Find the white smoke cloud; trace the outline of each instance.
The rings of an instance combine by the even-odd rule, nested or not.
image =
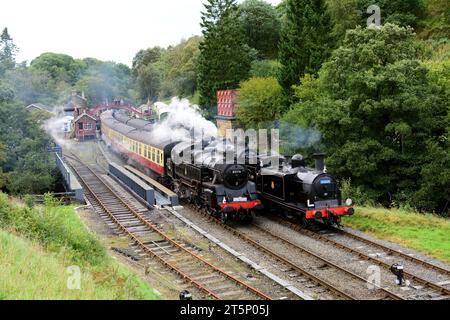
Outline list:
[[[215,124],[202,116],[200,109],[197,105],[191,105],[187,99],[172,98],[171,103],[168,105],[158,101],[155,105],[158,109],[168,113],[166,118],[162,121],[156,124],[151,133],[153,139],[164,141],[190,141],[192,132],[201,135],[204,139],[208,139],[218,136],[218,130]]]
[[[60,115],[51,118],[44,122],[43,127],[46,132],[52,137],[55,142],[63,148],[68,150],[72,149],[72,144],[73,142],[69,139],[65,137],[64,129],[66,124],[70,123],[70,119],[64,115]],[[54,107],[54,114],[58,114],[58,111],[64,107]]]

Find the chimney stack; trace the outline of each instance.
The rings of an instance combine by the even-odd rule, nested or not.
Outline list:
[[[325,167],[325,163],[324,161],[326,154],[324,153],[315,153],[313,156],[315,160],[315,170],[320,172],[324,172]]]

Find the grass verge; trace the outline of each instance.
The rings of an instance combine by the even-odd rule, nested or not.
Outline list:
[[[72,207],[64,207],[51,200],[47,201],[45,206],[32,208],[13,202],[4,194],[0,193],[0,299],[159,299],[150,286],[136,275],[116,262],[107,254],[106,250],[94,236],[87,231]],[[77,270],[80,270],[80,290],[76,289],[77,285]],[[76,269],[67,269],[75,265]]]
[[[394,242],[423,253],[446,262],[450,262],[450,220],[430,214],[422,214],[396,209],[389,210],[382,208],[358,207],[354,216],[345,218],[343,222],[347,226],[370,234],[378,238]]]

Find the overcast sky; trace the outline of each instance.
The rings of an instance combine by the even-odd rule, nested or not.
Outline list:
[[[177,43],[182,39],[201,33],[199,22],[204,0],[5,0],[0,7],[0,29],[7,27],[15,43],[21,49],[16,60],[29,62],[43,52],[65,53],[77,58],[92,57],[103,60],[110,60],[131,65],[132,58],[138,50],[154,46],[166,46]],[[278,4],[282,0],[265,0],[273,4]]]

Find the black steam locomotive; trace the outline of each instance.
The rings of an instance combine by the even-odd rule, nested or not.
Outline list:
[[[301,220],[304,225],[308,224],[311,220],[319,220],[329,224],[339,224],[342,216],[355,214],[351,199],[347,199],[345,204],[342,202],[341,193],[337,182],[332,175],[326,173],[324,162],[325,155],[321,153],[314,154],[315,162],[315,168],[306,168],[303,155],[296,155],[290,158],[277,156],[279,165],[275,168],[270,164],[274,156],[268,157],[263,157],[259,156],[256,162],[258,164],[249,166],[251,180],[256,183],[258,192],[263,200],[265,208],[280,211],[285,215],[290,216],[295,215]]]
[[[226,165],[222,154],[213,155],[209,152],[206,143],[197,151],[192,143],[165,141],[158,139],[154,139],[150,133],[154,128],[154,124],[144,120],[131,118],[122,112],[106,111],[101,116],[102,133],[104,141],[125,157],[133,161],[135,165],[153,175],[177,193],[180,198],[185,199],[194,204],[221,218],[225,222],[229,220],[251,221],[255,210],[262,210],[262,203],[258,199],[255,183],[249,181],[248,169],[244,165],[232,164]]]
[[[243,165],[235,164],[224,164],[223,155],[212,155],[204,146],[198,150],[195,150],[191,142],[183,142],[174,146],[171,157],[167,162],[167,171],[173,182],[173,188],[178,195],[200,206],[204,206],[210,210],[214,215],[219,215],[224,222],[230,219],[236,219],[249,222],[252,218],[255,210],[262,210],[262,205],[258,198],[255,184],[249,181],[249,176],[247,168]],[[190,153],[190,156],[182,161],[183,155]],[[180,159],[176,164],[175,159]]]

